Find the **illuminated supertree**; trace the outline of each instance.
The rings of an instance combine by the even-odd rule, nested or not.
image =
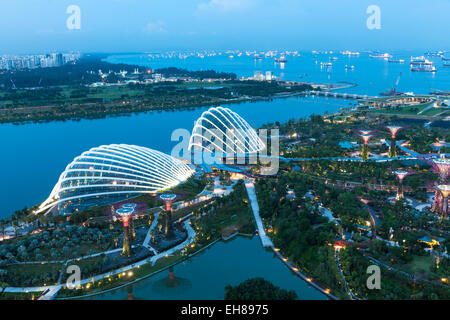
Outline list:
[[[132,216],[134,212],[134,208],[128,207],[123,207],[115,211],[115,214],[122,220],[123,224],[123,246],[122,255],[128,257],[132,256],[131,255],[131,243],[129,231],[129,226],[130,218],[132,221]]]
[[[445,142],[443,142],[439,141],[439,142],[432,143],[430,146],[438,153],[440,154],[440,150],[445,146]]]
[[[431,165],[433,170],[438,174],[438,179],[434,185],[441,185],[446,183],[447,179],[450,174],[450,159],[444,158],[437,159],[422,159]],[[438,213],[442,213],[441,209],[443,201],[442,193],[437,190],[436,189],[435,194],[434,201],[432,206],[431,211]]]
[[[395,157],[397,156],[396,147],[396,137],[397,133],[403,128],[400,126],[387,126],[386,128],[390,131],[391,135],[391,141],[389,153],[389,157]]]
[[[359,134],[362,135],[368,135],[372,133],[372,130],[359,130]]]
[[[364,143],[363,146],[361,154],[361,156],[363,160],[367,160],[369,159],[368,144],[369,141],[372,136],[373,135],[367,134],[361,134],[361,138],[362,138]]]
[[[409,175],[413,174],[415,172],[411,171],[401,170],[395,170],[397,171],[393,171],[393,173],[397,178],[399,182],[399,187],[398,185],[396,200],[399,200],[403,198],[404,197],[403,190],[403,180]]]
[[[450,185],[444,184],[446,185],[438,185],[437,188],[439,190],[443,197],[442,208],[441,207],[442,217],[445,218],[447,217],[448,207],[448,198],[450,194]]]
[[[134,219],[130,219],[130,227],[131,235],[134,241],[136,239],[136,235],[134,223]],[[132,203],[127,203],[122,205],[122,208],[130,208],[135,209],[137,205],[138,204]]]
[[[172,220],[171,214],[172,208],[171,210],[171,206],[173,202],[177,196],[174,194],[164,194],[160,196],[160,199],[164,201],[165,205],[165,236],[166,238],[171,237],[173,233],[171,220]]]

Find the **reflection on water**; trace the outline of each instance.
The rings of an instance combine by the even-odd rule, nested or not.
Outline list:
[[[263,248],[257,236],[250,239],[239,237],[227,242],[219,242],[201,253],[169,269],[137,283],[127,289],[119,290],[95,297],[95,299],[120,300],[127,299],[164,300],[197,300],[214,299],[219,300],[223,299],[225,292],[225,286],[230,285],[235,286],[242,282],[251,278],[261,277],[284,289],[295,291],[301,300],[326,299],[326,297],[295,275],[269,250]]]
[[[158,280],[153,283],[152,288],[153,291],[161,295],[173,296],[177,296],[182,294],[188,291],[192,288],[192,284],[190,280],[183,278],[175,276],[173,267],[169,268],[168,278]]]

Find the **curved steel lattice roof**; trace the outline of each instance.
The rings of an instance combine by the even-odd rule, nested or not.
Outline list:
[[[265,149],[265,145],[256,132],[241,116],[227,108],[219,107],[214,107],[202,113],[201,117],[195,122],[192,134],[189,143],[189,151],[196,147],[200,150],[205,150],[218,153],[239,153],[243,154],[252,153],[256,153]]]
[[[41,204],[37,213],[47,210],[59,204],[103,196],[115,196],[135,194],[153,193],[171,188],[186,180],[193,174],[193,170],[181,161],[158,151],[134,145],[112,144],[93,148],[77,157],[68,165],[62,174],[47,200]]]

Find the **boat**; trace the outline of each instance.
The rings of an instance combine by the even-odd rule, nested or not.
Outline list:
[[[332,63],[330,62],[321,62],[321,67],[332,67]]]
[[[369,54],[369,57],[373,58],[382,59],[387,59],[392,58],[392,55],[388,54],[390,53],[385,53],[381,54],[378,53],[374,54]]]
[[[354,56],[358,56],[361,54],[358,52],[352,52],[348,50],[344,51],[341,52],[342,55]]]
[[[275,62],[280,62],[284,63],[288,61],[287,60],[284,56],[279,57],[281,58],[275,58]]]
[[[389,59],[388,62],[393,63],[403,63],[406,61],[403,59]]]
[[[414,64],[416,65],[411,65],[411,71],[416,72],[436,72],[437,70],[435,66],[428,64]]]
[[[402,73],[400,72],[394,85],[392,88],[385,92],[381,92],[380,95],[383,96],[395,96],[402,95],[405,93],[401,92],[398,92],[397,89],[400,79],[402,75]]]
[[[428,65],[432,65],[433,63],[425,58],[424,56],[419,56],[421,57],[411,57],[410,64],[413,65],[423,65],[421,64]]]

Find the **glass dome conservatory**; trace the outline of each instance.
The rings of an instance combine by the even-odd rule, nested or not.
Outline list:
[[[238,114],[227,108],[219,107],[213,107],[203,113],[195,123],[189,143],[189,149],[192,150],[206,151],[218,154],[247,154],[256,153],[264,150],[266,146],[253,128]]]
[[[93,148],[77,157],[68,165],[56,184],[47,200],[42,203],[36,213],[42,212],[57,207],[61,213],[70,213],[74,210],[86,208],[96,205],[103,205],[141,194],[159,192],[176,186],[189,178],[193,174],[193,170],[180,160],[158,151],[134,145],[112,144]]]

